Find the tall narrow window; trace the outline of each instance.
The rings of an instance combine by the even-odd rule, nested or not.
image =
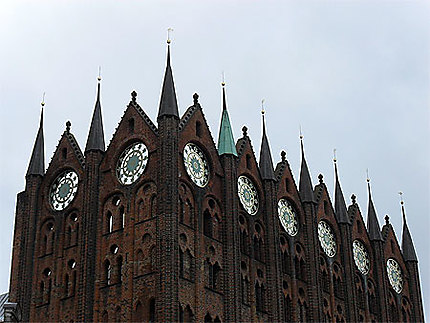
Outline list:
[[[197,137],[201,137],[201,123],[198,121],[196,121],[196,135]]]
[[[128,124],[130,133],[133,133],[134,132],[135,124],[134,120],[135,119],[131,118],[128,120]]]
[[[106,232],[109,233],[113,231],[113,219],[112,214],[109,210],[107,213],[106,220]]]
[[[156,319],[155,314],[155,299],[153,298],[152,297],[149,303],[149,322],[155,322]]]
[[[246,156],[246,165],[247,169],[251,169],[251,157],[248,153]]]
[[[104,264],[104,283],[105,281],[106,285],[110,285],[111,283],[112,270],[111,265],[109,261],[110,260],[106,260]]]
[[[123,274],[122,270],[123,260],[122,256],[119,256],[117,259],[117,268],[118,282],[122,282],[122,274]]]
[[[121,206],[119,212],[119,218],[120,228],[124,228],[125,224],[125,219],[124,206]]]
[[[140,301],[138,301],[135,309],[134,320],[136,322],[140,322],[144,321],[143,310],[144,310],[142,305]]]
[[[184,214],[185,216],[184,203],[183,201],[180,197],[179,199],[179,204],[180,208],[179,213],[179,221],[180,223],[184,223]]]
[[[208,209],[207,208],[204,212],[204,235],[209,236],[207,237],[212,237],[213,232],[212,231],[212,218],[211,214],[210,214]]]

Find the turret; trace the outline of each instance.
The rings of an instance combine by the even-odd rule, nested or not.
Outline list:
[[[105,149],[105,145],[103,125],[102,119],[100,97],[100,83],[101,79],[99,75],[98,79],[97,96],[95,106],[91,123],[86,145],[85,152],[92,150],[98,150],[104,153]]]
[[[306,161],[304,152],[303,137],[304,136],[300,135],[301,145],[301,150],[302,156],[301,167],[299,184],[299,188],[300,196],[303,202],[314,202],[316,201],[314,196],[312,183],[310,175]]]
[[[43,115],[44,101],[40,104],[42,105],[40,121],[38,132],[36,138],[31,157],[26,176],[33,175],[39,175],[43,176],[45,173],[44,149],[44,145],[43,122]]]
[[[226,97],[225,88],[225,84],[226,83],[222,82],[222,89],[223,107],[221,120],[219,132],[218,145],[218,153],[220,156],[225,154],[229,154],[233,155],[237,157],[238,156],[235,144],[231,126],[229,116],[227,109]]]

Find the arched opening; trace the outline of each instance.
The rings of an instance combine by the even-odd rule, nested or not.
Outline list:
[[[212,217],[208,209],[207,208],[204,212],[204,235],[209,236],[207,237],[212,237],[213,234],[212,229]]]
[[[196,122],[196,136],[200,138],[202,133],[201,132],[201,122],[197,121]]]

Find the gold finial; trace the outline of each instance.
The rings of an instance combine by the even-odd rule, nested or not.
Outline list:
[[[223,70],[222,73],[222,80],[221,84],[224,88],[225,84],[225,74]]]
[[[170,32],[174,31],[172,30],[174,29],[169,27],[167,30],[168,35],[167,44],[170,44],[171,42],[170,36]]]
[[[368,184],[370,182],[369,171],[368,167],[366,170],[367,178],[366,180]]]
[[[400,202],[402,206],[404,204],[403,197],[402,198],[403,192],[401,191],[400,190],[398,194],[400,195],[401,202]]]
[[[262,99],[261,104],[261,114],[264,115],[265,113],[264,103],[265,99]]]
[[[41,106],[44,107],[45,103],[45,92],[43,92],[43,98],[42,96]]]
[[[98,76],[97,79],[99,83],[101,80],[101,66],[99,66]]]
[[[336,164],[337,161],[336,156],[336,149],[333,149],[333,160]]]
[[[302,128],[300,124],[299,126],[299,132],[300,136],[299,136],[301,140],[303,139]]]

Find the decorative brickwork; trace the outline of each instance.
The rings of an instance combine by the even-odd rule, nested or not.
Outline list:
[[[137,93],[133,91],[131,100],[108,146],[105,151],[100,98],[99,94],[84,155],[71,132],[69,122],[46,171],[33,165],[43,165],[43,127],[42,123],[32,157],[32,166],[27,173],[25,190],[18,194],[17,201],[9,302],[18,304],[22,321],[106,322],[111,321],[258,322],[339,322],[424,321],[417,261],[410,234],[405,241],[409,257],[404,257],[388,218],[381,231],[372,201],[370,230],[354,198],[347,208],[339,184],[333,206],[321,174],[317,185],[313,186],[303,150],[300,183],[296,183],[284,151],[280,162],[274,167],[265,131],[258,165],[246,127],[235,146],[230,141],[231,128],[224,91],[223,104],[223,149],[217,149],[195,93],[193,104],[179,120],[172,71],[168,60],[156,127],[137,102]],[[67,182],[57,189],[57,198],[67,197],[71,202],[59,211],[52,207],[52,185],[58,176],[68,170],[73,170],[78,178],[77,192],[70,191]],[[198,159],[188,152],[189,164],[184,164],[184,147],[190,143],[196,145],[202,154]],[[203,167],[209,167],[209,180],[195,183]],[[387,272],[387,262],[390,258],[397,263]],[[123,154],[125,150],[136,145],[140,148]],[[244,186],[238,185],[239,176],[244,176]]]

